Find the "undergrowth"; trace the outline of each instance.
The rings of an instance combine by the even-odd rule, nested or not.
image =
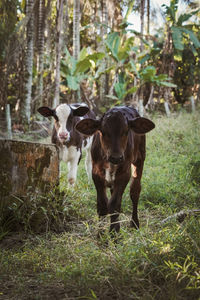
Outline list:
[[[181,224],[174,218],[163,224],[162,220],[171,215],[182,210],[200,209],[200,151],[200,119],[198,113],[192,114],[180,113],[168,118],[161,116],[155,117],[156,129],[147,135],[147,152],[142,182],[142,190],[140,198],[139,213],[141,228],[138,232],[129,227],[130,216],[132,210],[128,186],[125,192],[122,203],[121,226],[120,234],[113,240],[108,234],[109,220],[105,219],[103,225],[99,222],[96,212],[96,194],[93,183],[88,183],[83,160],[79,167],[78,184],[73,190],[67,186],[66,167],[62,162],[61,171],[60,197],[53,190],[46,197],[30,198],[26,202],[21,199],[14,199],[8,207],[1,203],[0,208],[0,236],[2,240],[0,246],[0,299],[139,299],[193,299],[198,300],[200,293],[200,222],[199,215],[188,217]],[[98,230],[102,225],[105,229],[105,234],[97,239]]]

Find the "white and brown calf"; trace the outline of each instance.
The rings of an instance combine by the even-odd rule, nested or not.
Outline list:
[[[56,144],[59,148],[60,155],[60,159],[67,163],[68,163],[68,181],[71,185],[75,185],[77,174],[77,170],[80,159],[81,159],[82,151],[84,148],[86,151],[86,156],[85,165],[87,174],[89,179],[91,178],[91,173],[92,167],[90,149],[91,147],[92,137],[87,137],[77,131],[76,131],[75,127],[78,121],[82,119],[89,118],[95,119],[95,116],[93,112],[89,110],[88,106],[84,104],[76,103],[74,104],[60,104],[54,109],[47,107],[41,107],[37,110],[42,116],[47,117],[54,117],[55,121],[51,137],[52,143]]]

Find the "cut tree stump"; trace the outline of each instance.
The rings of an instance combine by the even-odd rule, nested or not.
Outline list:
[[[59,159],[57,147],[54,145],[12,140],[0,139],[0,164],[1,168],[0,177],[0,199],[13,197],[26,197],[30,194],[38,195],[47,193],[59,184]]]

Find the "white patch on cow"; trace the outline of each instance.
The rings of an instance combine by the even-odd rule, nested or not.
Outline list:
[[[68,134],[66,141],[68,141],[70,138],[70,133],[67,131],[66,126],[67,121],[71,111],[70,107],[66,104],[60,104],[56,109],[56,114],[59,120],[59,124],[60,126],[57,133],[59,139],[59,135],[62,134]]]
[[[109,164],[108,168],[105,169],[105,179],[108,184],[112,184],[115,180],[116,171],[117,169],[117,165]]]
[[[62,161],[66,162],[68,161],[68,148],[65,146],[63,146],[59,148],[60,152],[59,150],[60,160],[64,160]]]
[[[137,171],[136,167],[132,164],[131,165],[132,177],[135,178],[137,178]]]
[[[87,151],[86,152],[85,163],[85,167],[86,171],[89,181],[93,180],[92,179],[92,161],[91,152],[91,148],[93,137],[88,137],[86,140],[86,145],[84,145],[85,141],[83,141],[83,150]]]
[[[87,137],[85,142],[84,140],[83,142],[83,150],[90,150],[92,145],[93,137],[94,136],[89,136],[91,137]]]
[[[76,182],[78,164],[80,156],[80,150],[77,150],[77,147],[73,146],[68,147],[64,146],[61,148],[60,149],[60,160],[61,158],[64,162],[68,163],[68,180],[71,185],[72,185]]]
[[[83,103],[79,103],[79,107],[87,107],[88,108],[87,104]],[[69,105],[74,109],[77,109],[77,106],[72,103],[72,104]]]

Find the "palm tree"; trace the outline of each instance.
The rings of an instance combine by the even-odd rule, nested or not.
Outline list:
[[[21,111],[22,118],[24,122],[29,124],[30,123],[31,113],[31,104],[32,84],[32,75],[33,63],[34,43],[34,15],[33,11],[34,5],[34,0],[27,0],[26,7],[26,15],[28,20],[26,28],[26,42],[27,40],[26,49],[25,70],[25,94],[23,104]]]
[[[59,104],[60,86],[60,68],[61,56],[63,37],[62,33],[63,29],[63,20],[64,2],[68,0],[57,0],[57,8],[56,27],[56,58],[55,81],[55,89],[53,105],[55,107]]]
[[[100,31],[101,41],[99,49],[100,52],[105,52],[105,45],[104,41],[107,33],[108,21],[108,15],[107,4],[107,0],[102,0],[101,3],[101,27]],[[107,94],[106,89],[107,91],[107,85],[106,74],[102,74],[100,78],[99,87],[100,101],[101,105],[105,106],[105,95]],[[102,64],[101,66],[103,70],[105,70],[107,65],[106,59],[104,58],[101,63]]]
[[[73,56],[77,61],[78,59],[78,58],[80,50],[80,0],[74,0],[73,17]]]
[[[38,79],[37,88],[38,106],[42,106],[43,104],[43,100],[42,102],[43,96],[42,98],[43,90],[43,81],[44,61],[44,40],[45,20],[45,3],[43,0],[39,0],[38,7],[38,22],[37,26],[38,30],[37,39],[37,51],[38,49],[37,63]]]
[[[150,30],[150,0],[147,0],[147,40],[149,38]]]
[[[141,0],[140,3],[140,20],[141,24],[139,25],[141,25],[140,30],[141,37],[143,37],[144,33],[144,22],[145,6],[145,0]],[[141,40],[140,49],[142,53],[144,49],[144,45],[142,39]]]
[[[16,52],[14,41],[18,40],[16,39],[17,33],[14,34],[15,27],[17,22],[17,1],[12,1],[0,0],[0,12],[1,16],[0,31],[0,66],[1,64],[0,71],[0,107],[6,107],[7,100],[8,96],[8,88],[9,82],[8,82],[11,66],[14,67],[13,61],[13,57],[15,57],[11,51],[11,48],[13,52]]]
[[[74,0],[73,13],[73,56],[75,60],[78,60],[79,55],[80,51],[80,18],[81,20],[80,13],[80,0]],[[74,92],[73,95],[75,102],[79,101],[80,99],[80,87],[78,87],[77,91]]]

